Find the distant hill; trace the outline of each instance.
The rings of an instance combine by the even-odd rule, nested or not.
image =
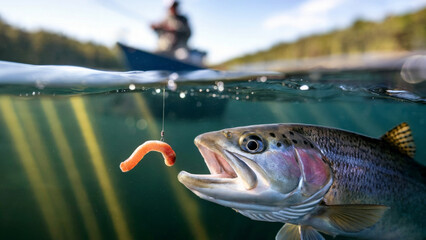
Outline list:
[[[416,12],[398,16],[389,16],[381,22],[374,22],[359,20],[347,29],[333,31],[328,33],[309,36],[290,43],[280,43],[273,46],[269,49],[249,54],[229,60],[215,67],[217,68],[224,69],[239,65],[263,62],[269,62],[279,60],[312,58],[314,57],[347,54],[356,54],[370,52],[392,52],[422,50],[426,50],[426,8]]]
[[[30,32],[19,29],[12,26],[0,19],[0,60],[10,61],[23,63],[40,64],[71,65],[107,69],[124,69],[124,65],[119,56],[118,51],[99,45],[89,42],[81,42],[62,35],[44,31]]]

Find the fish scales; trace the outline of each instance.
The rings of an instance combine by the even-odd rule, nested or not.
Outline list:
[[[304,239],[305,235],[317,240],[323,239],[319,232],[334,236],[338,235],[372,239],[426,239],[426,229],[424,217],[426,210],[426,190],[425,167],[413,160],[415,147],[408,124],[402,123],[378,139],[343,130],[311,125],[295,124],[270,124],[233,128],[202,134],[195,139],[195,143],[203,156],[211,174],[192,174],[182,171],[178,177],[179,181],[201,198],[232,208],[245,216],[255,220],[286,223],[277,234],[276,239]]]
[[[401,226],[394,232],[383,235],[397,236],[411,231],[418,232],[420,236],[425,234],[426,223],[423,219],[426,211],[426,178],[420,174],[426,168],[409,157],[390,147],[387,143],[377,139],[336,129],[307,126],[294,126],[292,130],[308,137],[321,149],[329,161],[334,174],[333,184],[324,198],[324,202],[329,205],[342,204],[380,204],[392,206],[382,219],[371,231],[376,231],[380,228],[386,229],[386,225]],[[406,222],[415,223],[407,226]]]
[[[419,174],[418,169],[424,167],[408,157],[391,148],[380,140],[336,129],[313,127],[300,127],[295,126],[293,130],[307,136],[323,151],[329,161],[334,173],[334,181],[332,188],[338,189],[343,192],[340,199],[325,198],[335,204],[340,204],[368,200],[372,200],[386,196],[396,197],[402,200],[404,195],[417,190],[422,193],[426,192],[425,178]]]

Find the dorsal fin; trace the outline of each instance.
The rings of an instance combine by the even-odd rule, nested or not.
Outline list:
[[[409,125],[407,123],[403,122],[392,129],[386,133],[380,138],[385,141],[395,148],[399,150],[402,153],[407,155],[412,158],[414,158],[416,148]]]

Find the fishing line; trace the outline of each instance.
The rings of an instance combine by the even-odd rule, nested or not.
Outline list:
[[[121,15],[138,21],[151,22],[147,17],[134,10],[133,9],[121,4],[120,1],[110,0],[94,0],[100,5],[101,5],[109,10]]]
[[[163,88],[163,99],[162,114],[162,129],[160,135],[161,135],[160,140],[160,141],[164,141],[164,130],[165,114],[165,85]]]

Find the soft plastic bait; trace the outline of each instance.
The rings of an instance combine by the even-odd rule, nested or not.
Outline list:
[[[131,156],[120,164],[120,168],[122,172],[126,172],[134,168],[144,156],[148,153],[152,151],[156,151],[161,153],[167,166],[171,166],[175,163],[176,155],[174,151],[171,146],[164,142],[155,140],[147,141],[141,145],[133,152]]]

